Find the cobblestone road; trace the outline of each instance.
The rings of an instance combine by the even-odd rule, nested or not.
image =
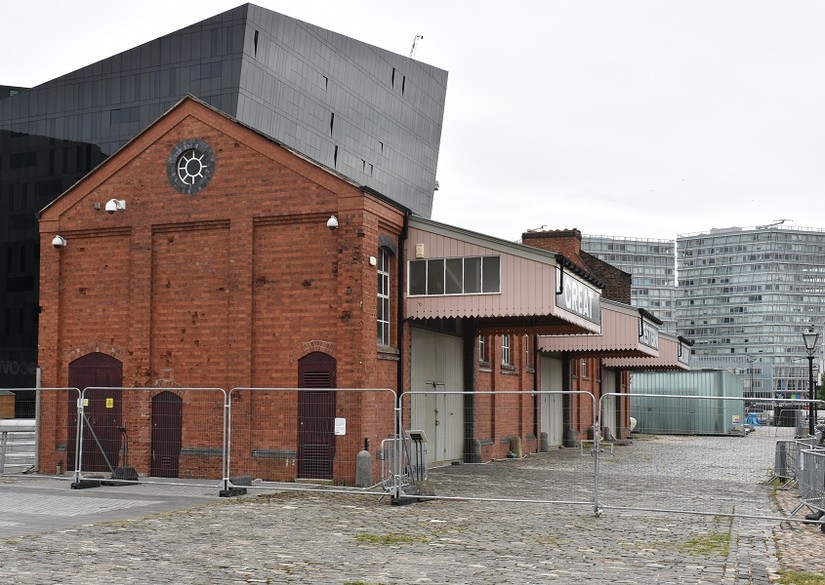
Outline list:
[[[67,491],[65,498],[83,498],[92,510],[96,499],[110,507],[106,513],[125,516],[89,524],[87,516],[70,516],[79,522],[36,534],[24,534],[0,539],[0,581],[18,584],[71,583],[307,583],[364,584],[417,583],[520,584],[557,582],[575,584],[758,584],[775,582],[782,570],[801,569],[825,574],[825,563],[810,553],[825,546],[825,537],[817,527],[753,517],[777,515],[797,503],[793,491],[778,491],[764,484],[772,461],[767,434],[764,448],[756,436],[741,439],[663,438],[637,442],[600,458],[599,498],[606,508],[599,518],[588,501],[592,493],[592,458],[573,449],[483,465],[462,465],[432,470],[431,478],[439,496],[487,497],[491,499],[435,500],[394,507],[376,496],[307,492],[281,492],[230,500],[203,496],[168,505],[179,509],[145,516],[143,512],[165,499],[170,487],[148,485]],[[39,496],[42,480],[5,479],[0,486],[0,523],[13,513],[7,500],[25,494],[28,515]],[[78,515],[78,505],[42,499],[52,512],[62,509]],[[532,502],[511,503],[496,498],[526,499]],[[679,514],[652,510],[681,509]],[[576,502],[547,504],[536,500]]]

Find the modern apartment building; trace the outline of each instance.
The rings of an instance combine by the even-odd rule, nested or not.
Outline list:
[[[731,369],[743,377],[752,395],[783,398],[808,397],[808,360],[801,333],[810,327],[820,332],[825,321],[825,229],[794,228],[778,223],[746,228],[733,227],[677,236],[677,249],[680,296],[677,309],[678,332],[693,339],[693,365]],[[821,342],[816,351],[816,363],[821,363],[822,347]]]
[[[594,256],[632,275],[631,302],[633,306],[647,310],[656,315],[663,322],[661,329],[665,331],[676,332],[676,318],[675,314],[678,291],[675,285],[675,243],[671,240],[592,235],[582,235],[582,249]]]
[[[747,395],[772,398],[808,398],[808,361],[801,334],[809,326],[821,331],[825,320],[825,229],[794,228],[778,223],[748,228],[733,227],[677,236],[677,241],[605,236],[582,236],[582,247],[591,254],[632,274],[632,305],[651,311],[664,321],[662,328],[694,340],[691,363],[695,367],[727,369],[742,377]],[[816,353],[815,369],[822,360],[821,343]]]
[[[0,87],[0,256],[0,387],[32,387],[35,381],[37,348],[39,244],[37,213],[190,93],[237,121],[356,183],[403,205],[420,216],[429,217],[434,194],[447,79],[446,71],[250,4],[246,4],[32,88]]]

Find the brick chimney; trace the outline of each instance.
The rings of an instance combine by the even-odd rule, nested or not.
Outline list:
[[[603,297],[630,305],[631,299],[631,275],[589,254],[581,249],[582,236],[580,230],[574,228],[545,231],[530,231],[522,233],[522,244],[561,254],[580,268],[592,274],[606,284],[602,292]]]

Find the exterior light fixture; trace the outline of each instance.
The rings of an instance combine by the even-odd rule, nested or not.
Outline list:
[[[815,388],[813,374],[813,361],[817,346],[819,334],[812,327],[802,334],[803,340],[807,354],[809,369],[809,436],[815,436],[815,427],[817,420],[817,413],[815,393]]]

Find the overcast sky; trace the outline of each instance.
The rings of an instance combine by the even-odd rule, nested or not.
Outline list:
[[[543,0],[510,2],[430,0],[257,0],[256,4],[407,56],[416,34],[423,35],[414,58],[447,70],[449,74],[433,219],[513,241],[529,228],[577,228],[586,234],[663,238],[720,227],[761,225],[788,218],[792,227],[825,227],[825,1],[709,0]],[[30,87],[239,5],[239,0],[160,1],[82,0],[4,1],[0,42],[0,84]]]

